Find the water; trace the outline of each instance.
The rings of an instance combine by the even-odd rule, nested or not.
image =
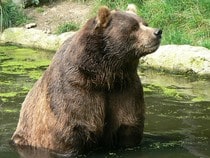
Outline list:
[[[148,70],[141,70],[140,76],[144,85],[145,99],[147,105],[144,140],[140,146],[123,150],[104,151],[100,149],[85,156],[90,158],[94,157],[105,158],[103,157],[112,158],[124,157],[133,158],[190,158],[206,158],[210,157],[210,80],[202,79],[194,77],[189,77],[166,74]],[[19,115],[20,108],[25,96],[34,83],[40,76],[49,63],[53,55],[53,52],[45,52],[38,50],[25,49],[12,46],[6,47],[1,45],[0,50],[0,158],[17,158],[22,157],[27,158],[40,157],[45,158],[60,157],[43,150],[20,149],[18,152],[11,147],[8,143],[16,127]]]

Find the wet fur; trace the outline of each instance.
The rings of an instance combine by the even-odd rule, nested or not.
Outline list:
[[[46,148],[61,153],[84,153],[95,147],[102,146],[109,147],[130,147],[140,144],[143,135],[144,121],[144,109],[145,109],[142,86],[139,78],[137,74],[137,69],[139,61],[142,52],[137,53],[139,48],[134,47],[139,41],[133,30],[133,23],[137,23],[136,16],[121,12],[110,13],[108,8],[102,9],[104,14],[100,16],[100,10],[97,18],[90,19],[83,28],[72,37],[65,42],[55,55],[51,64],[40,79],[36,83],[23,102],[18,125],[12,139],[16,145],[27,145],[42,148]],[[117,23],[122,18],[126,26],[118,29]],[[134,18],[129,17],[134,16]]]

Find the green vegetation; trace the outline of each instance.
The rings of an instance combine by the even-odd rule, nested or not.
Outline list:
[[[36,80],[42,75],[44,70],[47,68],[54,53],[50,52],[44,52],[40,50],[35,50],[13,46],[0,46],[0,77],[1,75],[0,82],[0,105],[2,101],[3,102],[7,102],[8,100],[12,100],[12,98],[14,98],[23,95],[21,94],[26,94]]]
[[[127,5],[132,3],[136,5],[138,8],[138,10],[143,3],[143,0],[95,0],[95,4],[94,6],[95,8],[93,9],[97,9],[99,6],[104,5],[105,5],[112,9],[120,9],[125,10],[127,7]]]
[[[37,13],[43,13],[45,11],[43,7],[37,7],[36,10]]]
[[[66,32],[72,31],[76,31],[80,28],[79,24],[73,22],[69,22],[67,23],[61,24],[57,29],[56,34],[60,34]]]
[[[16,75],[27,76],[30,78],[35,80],[38,79],[49,64],[50,63],[50,59],[48,58],[52,58],[53,54],[54,53],[48,52],[50,53],[44,53],[40,50],[35,50],[24,48],[20,48],[13,46],[1,46],[0,49],[0,54],[1,62],[0,69],[1,67],[1,72],[7,75]]]
[[[28,18],[27,17],[23,12],[21,8],[17,6],[9,0],[10,1],[6,1],[2,2],[0,1],[1,16],[1,20],[0,24],[1,23],[0,27],[1,31],[6,28],[16,26],[18,26],[22,24],[27,22]]]
[[[195,102],[199,102],[206,101],[206,99],[204,97],[200,96],[194,98],[190,101]]]
[[[131,3],[137,5],[138,10],[138,14],[144,18],[148,22],[151,27],[157,27],[163,29],[163,35],[162,44],[184,44],[197,45],[206,47],[210,49],[210,5],[209,0],[204,0],[200,1],[196,0],[89,0],[94,2],[93,12],[96,12],[97,8],[102,5],[106,5],[113,9],[118,9],[125,10],[128,4]],[[3,13],[0,13],[2,18],[1,19],[0,24],[1,31],[7,27],[16,26],[26,23],[28,19],[21,9],[9,0],[9,1],[0,2],[1,3],[0,10]],[[59,26],[56,32],[58,34],[69,31],[75,31],[79,29],[80,25],[75,23],[71,22],[69,23],[65,23]],[[45,9],[38,7],[36,11],[42,13]],[[39,2],[39,0],[32,1],[35,3]],[[78,4],[82,0],[77,0]]]
[[[38,0],[31,0],[31,3],[35,5],[37,5],[41,2]]]
[[[144,91],[147,95],[148,94],[156,92],[159,94],[161,94],[166,97],[169,97],[174,98],[178,100],[182,100],[187,98],[184,97],[187,97],[175,87],[165,87],[162,85],[146,84],[144,84]]]
[[[95,10],[101,5],[106,5],[112,8],[112,9],[116,8],[124,10],[129,3],[134,3],[138,8],[138,14],[142,16],[152,27],[157,27],[163,29],[163,37],[162,44],[186,44],[203,46],[209,48],[210,48],[210,5],[209,0],[204,0],[200,1],[196,0],[114,0],[116,1],[110,0],[96,0],[96,6]]]

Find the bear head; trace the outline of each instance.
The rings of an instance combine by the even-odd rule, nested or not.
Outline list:
[[[106,44],[104,45],[106,45],[103,51],[110,50],[114,53],[124,55],[129,58],[133,56],[134,57],[139,58],[148,54],[152,53],[157,50],[160,44],[162,32],[162,30],[160,29],[153,28],[149,27],[147,23],[140,17],[136,14],[136,9],[134,5],[129,5],[127,10],[126,12],[116,11],[111,11],[106,7],[105,6],[100,8],[98,12],[98,14],[96,18],[96,23],[95,30],[102,31],[105,38],[104,40]]]
[[[136,73],[140,57],[144,56],[153,52],[158,49],[161,40],[162,30],[154,28],[149,27],[145,21],[135,13],[135,6],[131,5],[127,12],[119,11],[115,10],[111,11],[110,9],[105,6],[101,7],[98,12],[97,16],[87,21],[85,25],[75,36],[72,40],[71,45],[73,44],[75,46],[70,46],[74,53],[71,54],[71,59],[75,59],[71,61],[71,63],[76,61],[79,71],[84,75],[86,79],[98,86],[103,88],[103,84],[108,83],[105,85],[112,85],[118,82],[124,82],[125,78],[128,78]]]

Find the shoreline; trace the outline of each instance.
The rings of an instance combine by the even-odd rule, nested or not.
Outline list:
[[[210,50],[206,48],[198,46],[182,45],[161,45],[157,51],[144,57],[140,59],[141,66],[146,67],[150,67],[159,71],[164,71],[173,73],[184,74],[194,74],[200,76],[210,76]],[[29,48],[34,48],[41,49],[49,51],[56,51],[62,44],[66,39],[74,35],[75,32],[69,32],[63,33],[59,35],[52,34],[48,34],[41,30],[31,28],[30,29],[15,27],[13,28],[9,28],[4,30],[4,32],[0,34],[0,44],[3,45],[8,44],[12,45],[16,45]]]

